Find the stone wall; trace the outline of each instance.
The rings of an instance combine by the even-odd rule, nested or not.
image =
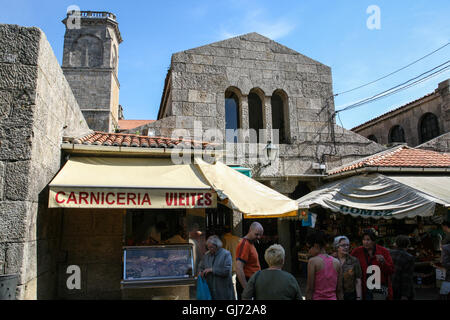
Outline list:
[[[50,211],[47,207],[48,196],[46,187],[60,168],[61,155],[60,146],[63,136],[79,136],[90,132],[69,86],[43,32],[37,28],[27,28],[14,25],[0,25],[0,216],[0,274],[20,274],[17,296],[18,299],[52,298],[55,294],[56,274],[56,263],[55,259],[58,245],[59,225],[60,218],[57,211]]]
[[[331,68],[256,33],[251,33],[174,54],[166,82],[159,114],[159,120],[139,128],[133,129],[132,133],[152,128],[157,136],[171,136],[174,129],[183,129],[187,138],[195,138],[194,133],[195,122],[200,123],[203,132],[209,129],[217,129],[225,134],[225,92],[230,89],[239,97],[240,128],[249,129],[249,115],[248,96],[250,92],[255,92],[261,99],[263,106],[262,112],[264,129],[272,130],[272,113],[271,96],[278,91],[284,99],[287,143],[279,145],[279,159],[267,167],[267,160],[262,164],[251,163],[250,156],[256,157],[264,148],[273,135],[270,131],[257,147],[256,152],[248,151],[239,154],[233,149],[236,159],[232,163],[253,168],[253,178],[279,177],[290,177],[319,174],[316,170],[312,169],[312,163],[326,163],[328,169],[386,149],[361,136],[336,125],[333,117],[334,107]],[[202,140],[209,141],[206,136]]]
[[[389,143],[388,139],[390,130],[394,125],[399,125],[404,129],[405,141],[409,146],[414,147],[420,144],[420,122],[423,115],[427,113],[432,113],[437,117],[439,128],[439,136],[450,131],[450,88],[449,90],[450,79],[440,83],[435,91],[431,94],[410,103],[404,106],[357,127],[351,130],[366,137],[370,135],[374,135],[379,143],[385,145]]]
[[[431,140],[427,142],[416,147],[416,148],[430,150],[439,152],[443,152],[450,153],[450,132],[449,132]]]
[[[58,299],[121,299],[120,283],[122,279],[122,250],[124,210],[114,210],[64,209],[62,213],[62,235],[60,249],[60,259],[58,265]],[[81,273],[81,290],[68,290],[66,283],[69,276],[66,272],[69,265],[76,265],[80,267]]]

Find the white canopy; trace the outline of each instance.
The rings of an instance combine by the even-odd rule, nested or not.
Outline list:
[[[317,205],[327,208],[333,211],[351,215],[355,217],[388,219],[395,218],[399,219],[407,217],[424,216],[429,216],[433,215],[436,203],[448,207],[450,206],[449,192],[450,188],[450,177],[444,176],[402,176],[390,177],[379,174],[369,174],[349,177],[349,178],[329,183],[297,200],[300,209],[307,209]]]

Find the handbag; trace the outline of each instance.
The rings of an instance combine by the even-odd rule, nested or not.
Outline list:
[[[199,276],[197,280],[197,291],[196,296],[197,294],[197,300],[212,300],[212,299],[208,285],[206,281],[203,277]]]

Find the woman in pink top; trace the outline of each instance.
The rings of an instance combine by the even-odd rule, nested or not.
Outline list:
[[[307,300],[343,300],[342,277],[341,267],[338,260],[326,254],[324,247],[325,245],[325,237],[322,231],[316,231],[307,237],[307,244],[309,247],[309,253],[312,257],[309,259],[307,268],[308,274],[307,280],[306,297]]]

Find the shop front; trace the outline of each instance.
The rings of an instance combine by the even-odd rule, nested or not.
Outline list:
[[[66,163],[50,184],[49,199],[49,208],[60,209],[63,216],[59,265],[60,273],[58,296],[64,299],[191,299],[196,281],[197,266],[205,252],[206,228],[209,213],[218,211],[218,207],[226,207],[246,218],[258,218],[297,215],[297,206],[295,202],[218,161],[214,165],[197,158],[193,164],[175,164],[168,158],[81,156],[72,156]],[[70,265],[81,268],[81,290],[71,290],[65,286],[68,276],[65,272]]]
[[[347,236],[350,240],[351,249],[362,245],[362,230],[373,227],[378,233],[378,244],[391,249],[395,248],[395,237],[401,234],[409,236],[412,246],[407,250],[416,257],[416,285],[422,287],[435,287],[435,277],[433,264],[440,260],[440,242],[443,235],[440,224],[445,219],[449,218],[450,195],[448,191],[450,187],[450,177],[434,175],[385,175],[375,173],[354,176],[329,183],[297,200],[299,204],[300,211],[308,215],[309,221],[304,221],[301,234],[306,235],[309,228],[324,230],[331,240],[334,236],[343,235]],[[300,263],[303,267],[303,272],[308,259],[307,250],[302,241],[298,253]],[[330,240],[327,250],[330,254],[335,251]]]

